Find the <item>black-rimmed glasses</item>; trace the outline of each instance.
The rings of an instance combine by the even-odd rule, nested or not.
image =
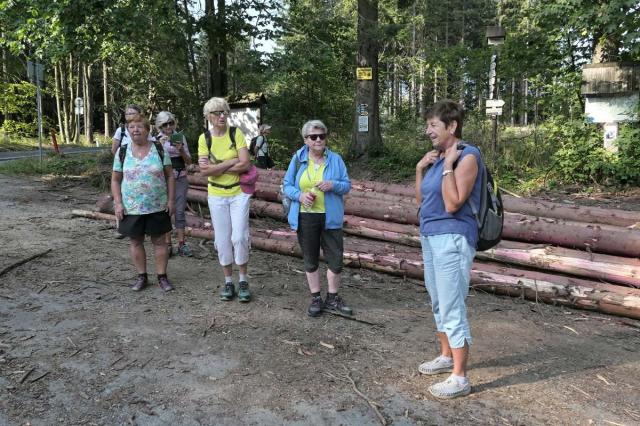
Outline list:
[[[215,116],[220,116],[224,114],[225,116],[229,116],[230,113],[227,111],[212,111],[209,113]]]
[[[314,134],[305,136],[313,141],[316,141],[317,139],[324,140],[325,140],[327,135],[324,133],[322,134]]]

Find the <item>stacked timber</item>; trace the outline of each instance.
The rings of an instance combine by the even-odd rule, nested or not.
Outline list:
[[[504,196],[505,222],[502,243],[490,250],[477,253],[472,270],[472,286],[500,294],[516,295],[534,300],[592,310],[640,319],[640,212],[581,206]],[[413,186],[354,180],[351,191],[345,198],[345,264],[402,276],[423,279],[423,273],[417,212]],[[261,171],[251,208],[253,218],[267,217],[286,223],[280,200],[279,188],[282,181],[283,171]],[[255,219],[251,232],[252,246],[259,249],[288,255],[301,256],[295,235],[285,225],[266,228],[263,221]],[[196,174],[190,176],[189,201],[207,205],[206,179]],[[200,218],[188,217],[188,232],[195,237],[212,238],[212,228]],[[96,218],[95,213],[77,213]]]

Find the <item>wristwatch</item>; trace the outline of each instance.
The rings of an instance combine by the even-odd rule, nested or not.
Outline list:
[[[448,170],[444,170],[442,173],[442,175],[443,177],[449,175],[447,174],[451,174],[455,171],[451,169]]]

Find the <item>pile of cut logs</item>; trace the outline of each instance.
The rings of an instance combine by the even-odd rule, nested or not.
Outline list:
[[[591,310],[640,319],[640,212],[591,207],[504,196],[505,216],[503,241],[493,249],[477,253],[472,270],[471,286],[496,293],[518,296],[533,300]],[[352,190],[345,198],[344,230],[345,234],[344,264],[419,279],[423,278],[418,222],[413,186],[366,181],[352,181]],[[251,208],[254,218],[267,217],[286,222],[280,202],[279,188],[283,175],[282,171],[261,171]],[[264,221],[256,221],[251,228],[252,246],[262,250],[296,256],[300,254],[295,234],[286,226],[265,228]],[[189,201],[206,205],[206,178],[197,174],[189,176]],[[188,233],[195,237],[212,238],[211,225],[195,215],[188,217]],[[75,212],[79,215],[112,220],[114,216],[91,212]]]

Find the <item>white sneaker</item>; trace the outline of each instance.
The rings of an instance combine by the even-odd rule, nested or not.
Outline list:
[[[429,391],[434,397],[442,399],[450,399],[470,394],[471,390],[471,386],[468,380],[464,385],[459,382],[456,378],[450,376],[449,378],[442,382],[433,385],[429,387]]]
[[[441,355],[431,361],[427,361],[419,365],[419,372],[428,375],[432,375],[449,372],[453,372],[453,362],[452,358],[448,358]]]

